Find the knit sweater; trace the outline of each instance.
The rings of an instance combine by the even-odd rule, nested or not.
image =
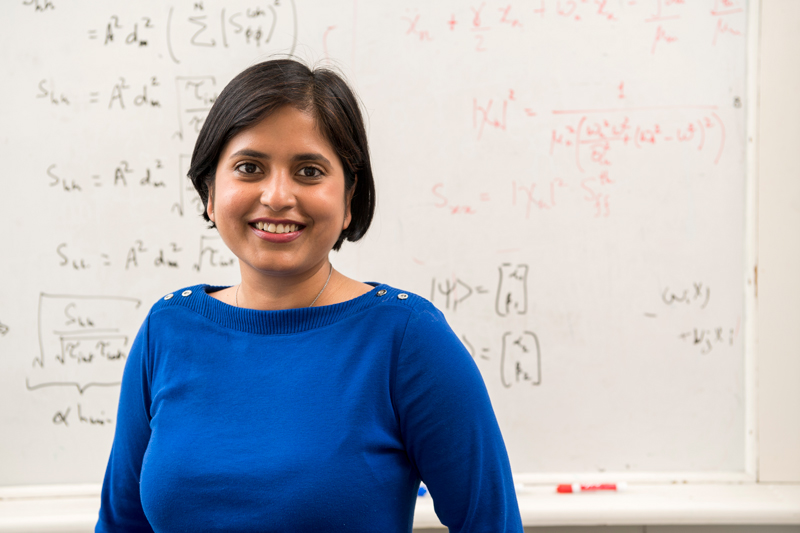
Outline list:
[[[227,305],[206,294],[220,288],[199,285],[167,295],[152,307],[131,348],[124,370],[115,436],[103,486],[98,532],[131,531],[309,532],[313,531],[410,532],[419,482],[426,482],[439,519],[454,532],[522,532],[522,527],[505,446],[482,378],[472,359],[437,309],[423,298],[382,285],[353,300],[329,306],[271,311],[242,309]]]

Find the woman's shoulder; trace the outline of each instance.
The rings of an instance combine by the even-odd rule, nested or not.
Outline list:
[[[206,293],[225,288],[226,287],[216,287],[205,284],[198,284],[196,285],[188,286],[177,289],[164,294],[157,299],[153,305],[153,308],[181,303],[184,300],[194,294],[199,293]]]
[[[400,354],[408,369],[416,365],[427,367],[434,365],[461,365],[472,359],[465,347],[451,327],[442,311],[426,298],[410,291],[380,284],[375,295],[385,299],[384,306],[393,309],[392,315],[399,319],[395,321],[400,327],[395,331],[402,337]]]
[[[160,311],[170,309],[185,307],[196,307],[200,301],[210,298],[207,293],[226,288],[224,287],[211,286],[204,283],[180,288],[163,294],[152,304],[149,314],[152,315]]]
[[[435,306],[424,297],[409,290],[397,288],[385,283],[380,283],[368,282],[369,285],[373,285],[376,290],[371,291],[375,297],[380,299],[381,303],[398,306],[402,308],[408,308],[418,312],[421,311],[436,310]]]
[[[379,300],[383,307],[390,309],[396,314],[400,314],[407,318],[409,326],[418,333],[426,331],[433,333],[445,331],[452,331],[443,313],[432,303],[424,297],[409,290],[396,288],[386,284],[376,284],[376,290],[371,293]]]

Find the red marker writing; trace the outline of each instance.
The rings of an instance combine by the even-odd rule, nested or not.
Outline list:
[[[585,485],[575,484],[561,484],[557,486],[557,493],[595,492],[593,491],[620,491],[625,489],[625,483],[606,483],[604,484]]]

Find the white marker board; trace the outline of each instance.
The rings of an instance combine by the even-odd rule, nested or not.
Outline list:
[[[150,305],[167,292],[195,283],[234,284],[239,276],[235,259],[198,215],[198,201],[185,175],[196,133],[216,95],[238,71],[273,54],[292,54],[309,62],[331,61],[345,73],[365,104],[378,193],[378,213],[367,238],[332,255],[335,266],[355,279],[385,282],[421,294],[439,306],[474,357],[486,380],[516,473],[734,473],[746,470],[745,326],[746,216],[746,7],[742,0],[552,0],[486,2],[241,1],[127,2],[15,0],[3,6],[0,21],[0,68],[3,74],[0,152],[4,165],[0,243],[3,253],[0,297],[0,484],[100,483],[113,436],[119,380],[130,343]]]

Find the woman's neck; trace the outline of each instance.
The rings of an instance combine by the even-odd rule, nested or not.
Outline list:
[[[332,268],[330,263],[326,261],[307,276],[300,279],[265,275],[255,276],[242,271],[242,283],[208,294],[212,297],[232,306],[260,310],[277,310],[309,307],[313,301],[315,307],[341,303],[358,297],[370,291],[374,287],[347,277]]]
[[[263,310],[276,310],[308,307],[312,305],[324,305],[323,298],[325,292],[332,289],[344,276],[334,271],[330,262],[326,260],[309,272],[299,276],[278,276],[242,269],[242,282],[234,288],[234,305],[245,308]]]

